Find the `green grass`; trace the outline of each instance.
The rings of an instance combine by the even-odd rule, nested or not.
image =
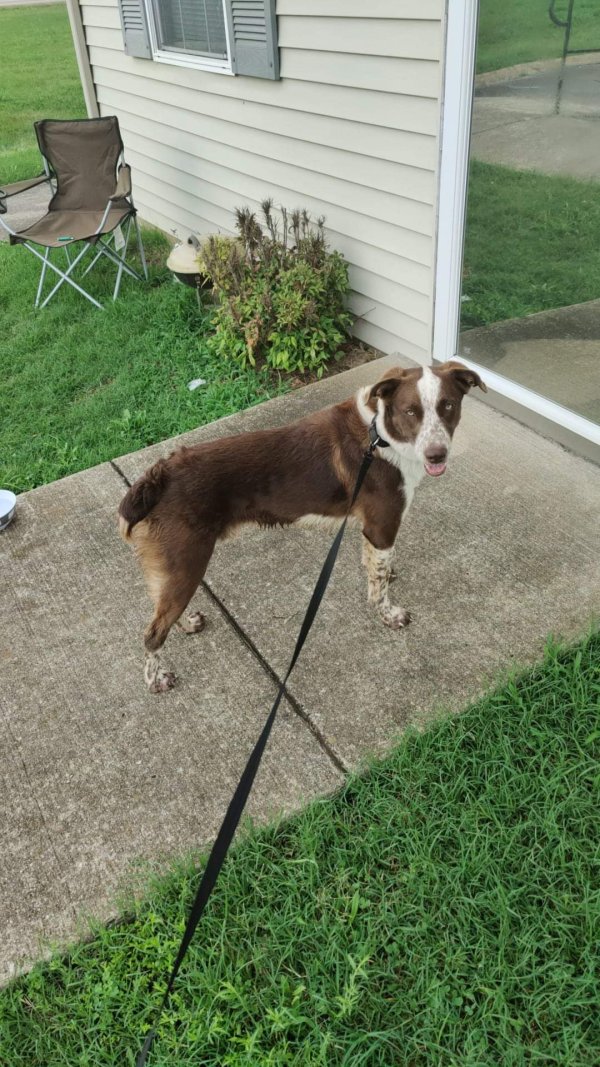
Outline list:
[[[595,299],[600,296],[600,202],[597,183],[518,171],[473,160],[471,164],[464,264],[463,294],[471,298],[461,306],[461,328],[477,326]]]
[[[193,291],[173,282],[164,264],[168,248],[167,240],[155,233],[145,233],[146,248],[154,262],[151,287],[126,278],[118,301],[111,303],[113,267],[88,276],[89,287],[107,306],[100,312],[66,285],[46,309],[37,312],[32,308],[40,265],[25,249],[0,244],[0,306],[3,310],[0,344],[0,486],[20,492],[185,431],[261,401],[288,387],[262,372],[242,371],[207,354],[205,340],[211,330],[210,311],[199,311]],[[199,376],[208,382],[191,393],[186,383]]]
[[[44,118],[70,118],[85,117],[86,113],[67,12],[65,3],[39,7],[7,8],[0,11],[0,39],[2,43],[2,59],[0,69],[0,185],[35,175],[42,169],[33,126],[33,121]]]
[[[257,1065],[375,1067],[499,1067],[589,1067],[600,1062],[600,1018],[597,1008],[600,914],[598,804],[600,741],[600,634],[566,650],[550,645],[540,667],[514,677],[459,716],[444,718],[426,732],[407,736],[393,755],[291,820],[245,835],[230,857],[180,975],[171,1009],[162,1022],[152,1067],[253,1067]],[[10,1067],[129,1067],[163,988],[198,877],[191,863],[181,863],[137,904],[132,922],[97,930],[97,938],[41,966],[0,994],[0,1047]]]
[[[481,0],[477,58],[477,72],[483,72],[504,68],[520,63],[543,59],[562,57],[564,30],[555,26],[548,17],[549,0]],[[596,0],[575,0],[570,49],[592,50],[600,47],[600,8]],[[556,15],[565,20],[568,7],[568,0],[559,0],[556,6]]]

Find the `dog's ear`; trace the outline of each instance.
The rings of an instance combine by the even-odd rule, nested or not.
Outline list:
[[[440,366],[439,370],[449,374],[453,379],[462,392],[466,394],[471,388],[475,386],[479,387],[482,391],[487,392],[487,387],[478,374],[474,371],[455,361],[450,361]]]
[[[378,398],[386,399],[391,397],[398,387],[403,383],[406,373],[402,368],[393,368],[370,389],[369,400],[375,400]]]

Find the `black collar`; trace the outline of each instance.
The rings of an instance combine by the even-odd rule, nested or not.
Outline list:
[[[374,415],[369,428],[369,440],[373,449],[377,447],[381,448],[385,448],[389,447],[389,442],[385,441],[379,434],[376,427],[376,415]]]

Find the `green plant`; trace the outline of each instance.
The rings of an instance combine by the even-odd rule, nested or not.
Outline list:
[[[347,265],[339,252],[327,250],[323,217],[313,223],[307,211],[281,209],[281,219],[275,217],[272,200],[265,200],[261,206],[264,219],[264,228],[248,208],[236,209],[237,238],[210,237],[202,249],[202,264],[210,276],[219,303],[214,317],[215,334],[209,343],[216,355],[236,360],[243,368],[262,362],[275,369],[295,372],[314,371],[320,378],[328,359],[335,356],[349,330],[352,321],[345,302],[349,286]]]

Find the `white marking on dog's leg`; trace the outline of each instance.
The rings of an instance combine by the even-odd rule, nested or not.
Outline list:
[[[393,606],[389,600],[389,584],[392,573],[392,563],[395,549],[377,550],[365,537],[363,543],[363,562],[367,570],[368,586],[368,600],[376,609],[385,624],[394,629],[399,629],[408,625],[410,621],[410,614],[403,609]]]
[[[164,670],[160,665],[160,656],[155,652],[146,652],[144,672],[146,683],[151,693],[155,694],[167,691],[175,686],[175,674]]]
[[[206,616],[202,613],[198,611],[185,616],[181,616],[176,623],[177,627],[187,634],[196,634],[200,632],[205,628],[206,622]]]

